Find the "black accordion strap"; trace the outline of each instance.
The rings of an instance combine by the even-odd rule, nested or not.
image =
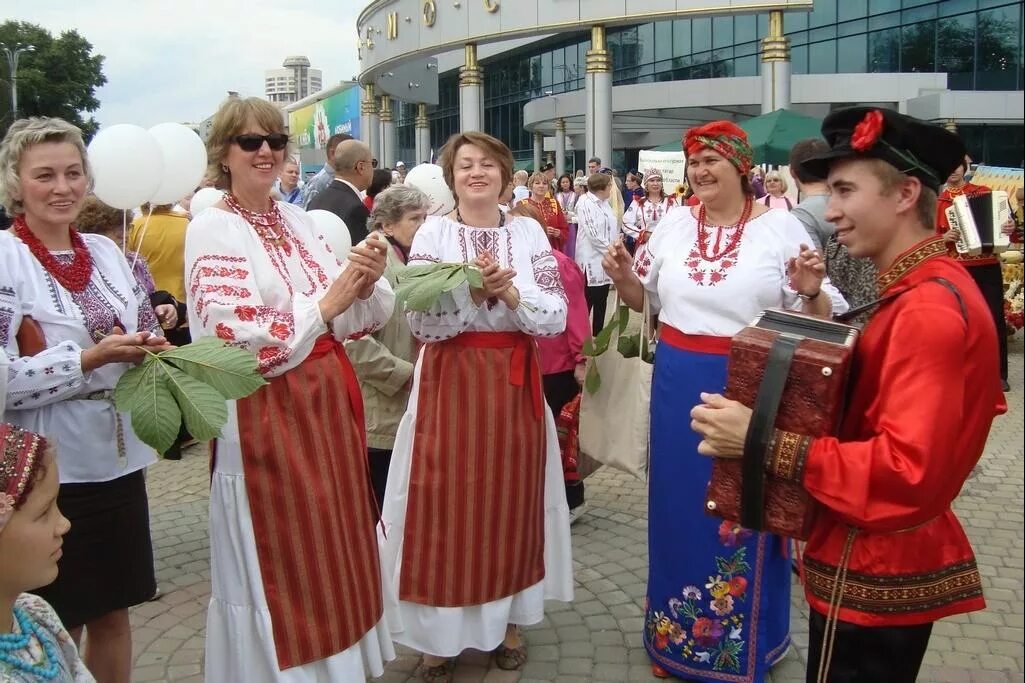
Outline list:
[[[763,527],[764,491],[765,472],[764,465],[769,443],[773,435],[778,409],[789,374],[792,361],[802,337],[783,333],[777,336],[769,350],[764,374],[754,403],[751,421],[746,435],[742,465],[741,516],[741,527],[760,531]]]

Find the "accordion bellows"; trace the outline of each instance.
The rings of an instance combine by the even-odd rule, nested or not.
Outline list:
[[[847,381],[858,332],[857,328],[796,313],[768,310],[733,337],[728,363],[727,397],[754,409],[757,418],[756,398],[778,401],[773,428],[813,437],[835,434],[843,414]],[[816,503],[799,483],[778,478],[765,473],[765,460],[769,454],[762,449],[755,452],[745,452],[744,459],[715,458],[706,497],[706,511],[711,515],[742,523],[742,501],[744,497],[744,464],[750,457],[757,460],[765,480],[750,485],[763,487],[760,525],[752,528],[802,540],[807,538],[814,518]],[[767,387],[775,396],[762,397],[764,377],[773,346],[784,335],[797,345],[784,380],[775,387]]]

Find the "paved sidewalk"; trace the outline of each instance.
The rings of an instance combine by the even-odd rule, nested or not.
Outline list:
[[[572,604],[550,603],[545,621],[526,631],[530,660],[522,673],[494,669],[487,654],[468,652],[460,658],[455,681],[501,683],[562,683],[654,681],[641,640],[647,561],[647,518],[645,485],[625,475],[603,469],[588,479],[588,512],[573,528],[576,598]],[[936,624],[920,681],[942,683],[1024,682],[1025,667],[1023,606],[1025,602],[1025,540],[1023,536],[1023,349],[1020,335],[1012,343],[1010,413],[996,421],[983,458],[955,506],[975,547],[989,607],[983,612],[946,619]],[[209,593],[209,549],[207,529],[207,466],[203,448],[193,448],[181,462],[164,461],[150,469],[148,479],[158,580],[164,596],[132,610],[136,658],[134,681],[202,681],[205,612]],[[770,683],[803,683],[808,640],[807,611],[800,588],[795,585],[792,618],[793,649],[771,673]],[[397,683],[414,680],[419,656],[404,650],[379,681]]]

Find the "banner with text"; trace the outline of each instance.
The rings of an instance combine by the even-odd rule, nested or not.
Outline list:
[[[360,139],[360,89],[354,85],[315,103],[289,113],[289,131],[298,149],[323,149],[331,135],[338,133],[346,133]]]
[[[645,150],[639,151],[639,157],[637,170],[646,175],[649,170],[656,169],[661,173],[664,187],[668,193],[675,192],[677,185],[682,184],[685,177],[685,170],[686,156],[684,152],[668,152]]]

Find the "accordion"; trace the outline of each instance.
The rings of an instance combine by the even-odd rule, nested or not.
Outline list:
[[[715,458],[705,504],[708,514],[737,522],[743,527],[803,540],[809,536],[817,504],[799,483],[775,477],[766,472],[765,465],[774,428],[814,437],[835,434],[843,414],[850,368],[859,328],[798,313],[771,309],[765,311],[732,339],[725,396],[753,409],[742,459]]]
[[[945,210],[946,216],[950,227],[959,231],[960,235],[954,244],[958,253],[964,255],[978,255],[986,251],[1000,253],[1007,250],[1010,244],[1009,237],[1002,232],[1002,228],[1010,216],[1007,192],[995,190],[990,192],[973,196],[960,195],[953,198],[952,205]]]

